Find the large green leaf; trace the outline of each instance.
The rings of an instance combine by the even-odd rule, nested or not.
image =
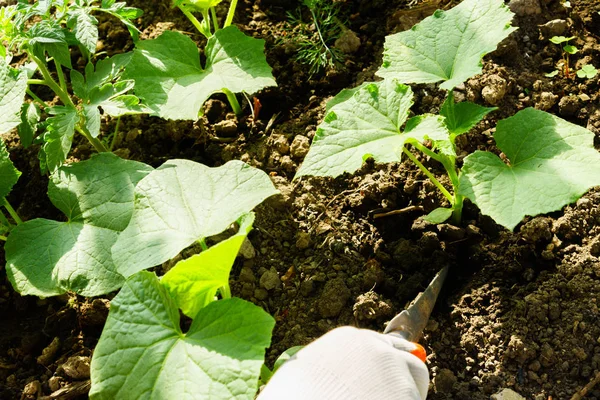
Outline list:
[[[505,163],[497,156],[488,152],[477,151],[465,158],[460,178],[459,193],[469,198],[480,208],[482,213],[490,216],[498,223],[512,230],[526,215],[534,215],[555,211],[576,200],[590,188],[600,184],[600,155],[593,147],[594,134],[588,130],[542,111],[528,108],[498,123],[494,137],[498,147],[508,157],[509,163]]]
[[[152,400],[173,399],[185,400],[202,399],[220,400],[239,399],[254,399],[258,386],[258,379],[266,348],[269,344],[274,322],[273,318],[260,308],[246,301],[234,298],[211,303],[197,314],[188,332],[184,334],[180,329],[178,308],[153,273],[143,271],[128,279],[119,294],[112,300],[108,320],[94,353],[91,365],[92,386],[89,397],[94,400],[109,399],[131,400],[136,399]]]
[[[123,231],[112,250],[114,259],[120,273],[127,277],[141,270],[155,266],[176,256],[179,252],[199,239],[220,233],[243,215],[250,211],[268,197],[277,193],[267,174],[240,161],[231,161],[220,167],[212,168],[188,160],[170,160],[154,171],[139,183],[135,190],[135,205],[132,219],[128,227]]]
[[[154,40],[142,41],[138,43],[132,60],[126,68],[126,77],[135,80],[135,93],[161,117],[171,119],[197,119],[203,104],[212,94],[227,89],[234,93],[243,92],[254,93],[265,87],[276,85],[263,51],[264,41],[245,36],[236,26],[230,26],[217,32],[208,41],[205,49],[206,65],[202,68],[197,46],[192,40],[180,33],[168,31]]]
[[[20,112],[26,92],[27,86],[27,75],[25,71],[18,71],[10,67],[5,61],[3,57],[0,57],[0,134],[5,133],[19,125],[21,121]]]
[[[296,176],[310,175],[327,176],[337,176],[345,172],[353,172],[359,168],[367,156],[373,157],[377,162],[392,162],[401,160],[402,148],[406,142],[420,142],[426,139],[448,141],[449,135],[442,117],[430,115],[415,117],[408,121],[405,130],[401,129],[407,118],[413,102],[413,94],[411,88],[390,79],[379,82],[363,85],[349,97],[336,102],[318,128],[311,147]]]
[[[10,159],[9,154],[3,141],[0,141],[0,200],[8,195],[12,189],[12,188],[17,182],[21,174],[14,166]]]
[[[465,0],[457,6],[447,11],[438,10],[431,16],[414,26],[410,30],[387,36],[384,46],[383,66],[377,71],[377,75],[386,78],[396,78],[405,83],[431,83],[442,81],[441,88],[450,89],[482,71],[481,60],[485,54],[495,50],[498,44],[517,28],[509,26],[514,15],[501,0]]]
[[[162,277],[161,283],[165,286],[179,308],[189,317],[193,317],[204,307],[213,301],[218,290],[223,287],[229,288],[229,275],[236,257],[243,243],[251,229],[255,216],[251,213],[243,218],[239,232],[230,238],[204,251],[178,263]]]
[[[7,263],[6,270],[9,279],[17,291],[24,295],[33,295],[44,297],[62,294],[67,291],[73,291],[85,296],[94,296],[107,293],[120,287],[124,279],[116,270],[110,251],[119,234],[128,224],[133,211],[134,188],[137,182],[149,173],[153,168],[141,163],[122,159],[110,153],[100,153],[89,160],[60,168],[52,176],[49,184],[48,195],[53,204],[67,216],[67,223],[43,219],[35,219],[19,225],[11,232],[5,246]]]

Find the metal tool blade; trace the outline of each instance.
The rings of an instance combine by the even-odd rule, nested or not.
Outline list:
[[[448,267],[445,267],[438,272],[424,292],[420,293],[410,306],[392,319],[389,323],[384,331],[385,334],[393,333],[413,342],[417,342],[420,338],[428,322],[430,316],[442,287],[448,271]]]

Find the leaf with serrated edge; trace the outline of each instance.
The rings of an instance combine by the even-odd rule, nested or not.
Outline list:
[[[449,91],[446,99],[440,109],[440,113],[445,119],[446,126],[452,135],[457,136],[468,132],[484,118],[489,113],[497,109],[496,107],[484,107],[474,103],[466,102],[455,103],[454,98],[453,91]]]
[[[34,103],[23,103],[21,111],[21,122],[18,127],[18,132],[21,142],[22,146],[25,148],[29,147],[32,143],[37,130],[38,124],[41,118],[41,112],[38,106]]]
[[[9,154],[3,141],[0,141],[0,199],[4,198],[9,194],[13,187],[17,182],[21,174],[21,172],[16,169],[10,159]]]
[[[491,216],[496,222],[511,230],[527,215],[535,215],[555,211],[576,200],[592,187],[600,185],[600,155],[593,147],[594,134],[588,130],[542,111],[528,108],[498,123],[494,137],[498,147],[511,162],[508,166],[497,156],[488,152],[477,151],[465,158],[460,177],[459,193],[467,197],[478,206],[483,214]]]
[[[124,279],[116,270],[112,260],[110,249],[120,232],[127,226],[133,210],[134,185],[153,169],[142,163],[122,159],[110,153],[100,153],[89,160],[60,168],[52,175],[48,191],[49,197],[53,204],[68,217],[67,223],[43,219],[35,219],[19,225],[11,231],[5,246],[7,263],[6,270],[9,279],[17,291],[23,295],[34,295],[42,297],[57,295],[70,291],[86,296],[102,295],[120,287]]]
[[[219,288],[229,285],[229,274],[239,250],[251,229],[255,216],[251,213],[242,218],[241,225],[238,233],[227,240],[223,241],[204,251],[178,263],[162,277],[161,282],[167,289],[175,302],[185,315],[193,317],[204,307],[212,302]]]
[[[184,334],[180,329],[178,308],[153,273],[143,271],[128,279],[120,292],[111,302],[109,317],[93,356],[91,364],[91,376],[92,386],[89,397],[93,400],[114,399],[127,400],[142,399],[151,400],[174,399],[184,400],[203,399],[219,400],[240,399],[254,399],[258,386],[258,379],[266,349],[269,345],[275,320],[259,307],[246,301],[235,298],[213,302],[199,312],[195,317],[189,331]]]
[[[383,65],[375,74],[384,78],[395,78],[406,83],[432,83],[443,81],[440,87],[444,89],[450,89],[482,71],[481,60],[485,54],[495,50],[498,44],[517,28],[509,27],[514,14],[508,8],[502,0],[465,0],[461,3],[448,11],[439,10],[409,30],[385,37]]]
[[[362,166],[364,156],[368,155],[379,162],[392,162],[401,160],[402,147],[406,142],[415,141],[420,142],[426,139],[447,140],[449,136],[441,117],[430,115],[416,117],[410,120],[405,131],[401,131],[413,102],[412,89],[391,79],[362,86],[347,100],[337,103],[326,116],[324,121],[319,126],[310,149],[296,176],[310,175],[325,176],[338,176],[345,172],[354,172]]]
[[[205,49],[206,59],[206,67],[202,69],[196,44],[189,38],[180,33],[167,31],[156,39],[139,42],[130,63],[126,66],[125,77],[136,80],[135,92],[158,116],[169,119],[187,119],[196,120],[204,103],[213,93],[221,92],[224,87],[234,93],[245,92],[251,94],[265,87],[276,85],[263,51],[264,41],[245,36],[237,27],[231,26],[216,32],[208,41]]]
[[[56,106],[46,110],[53,116],[46,120],[47,125],[46,130],[43,136],[44,143],[39,154],[41,170],[52,172],[63,165],[71,148],[76,125],[79,120],[79,116],[76,109],[70,106]]]
[[[25,71],[17,71],[12,68],[5,62],[3,58],[0,58],[0,134],[5,133],[16,127],[21,123],[20,112],[25,97],[27,86],[27,75]]]
[[[133,216],[129,225],[121,235],[112,249],[114,259],[120,273],[127,277],[139,271],[162,263],[176,256],[179,252],[199,239],[217,234],[272,195],[278,193],[267,174],[240,161],[231,161],[220,167],[212,168],[187,160],[170,160],[151,173],[137,185],[135,192],[135,204]]]

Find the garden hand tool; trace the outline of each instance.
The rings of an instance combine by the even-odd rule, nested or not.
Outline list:
[[[425,290],[418,295],[408,308],[397,315],[391,320],[384,331],[384,334],[388,334],[396,336],[406,340],[414,344],[414,349],[404,349],[420,358],[424,363],[426,360],[426,354],[425,350],[418,342],[428,322],[430,316],[442,287],[448,271],[447,266],[438,272]]]

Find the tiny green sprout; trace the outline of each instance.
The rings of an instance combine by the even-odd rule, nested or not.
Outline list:
[[[591,79],[595,77],[597,75],[598,71],[593,65],[589,64],[582,66],[582,68],[576,73],[579,78],[586,79]]]
[[[549,73],[546,73],[545,76],[551,78],[557,76],[559,72],[558,70],[555,70]]]
[[[574,46],[567,43],[571,40],[575,39],[575,36],[568,37],[562,36],[554,36],[548,40],[555,44],[560,44],[564,43],[566,44],[562,47],[563,53],[564,69],[564,73],[567,78],[572,77],[569,69],[569,55],[577,54],[578,49]]]

